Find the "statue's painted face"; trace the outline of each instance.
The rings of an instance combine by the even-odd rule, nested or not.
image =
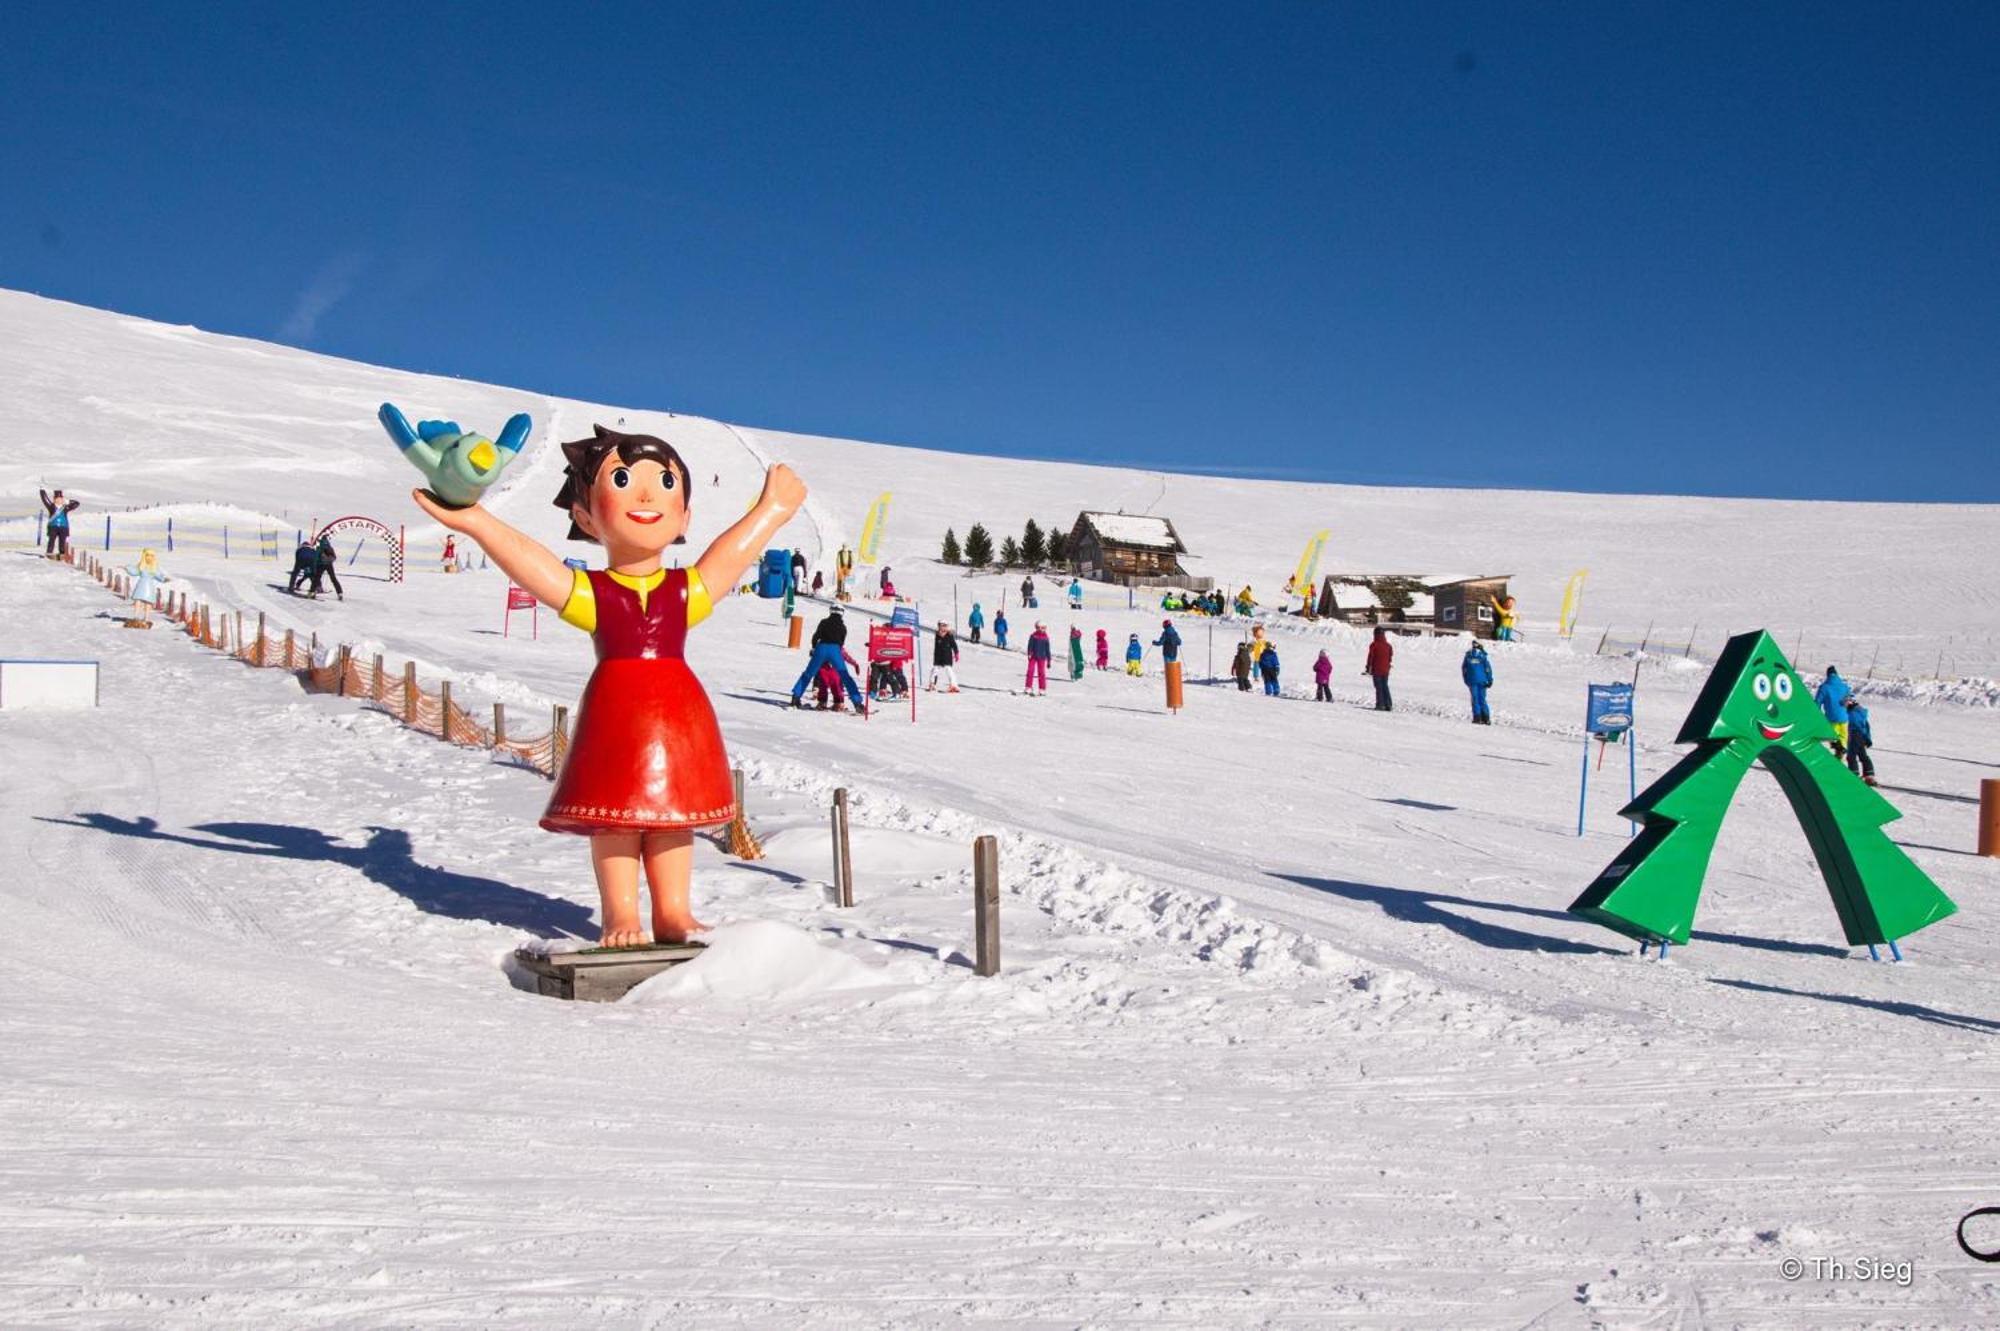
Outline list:
[[[615,562],[654,554],[683,539],[690,521],[684,479],[673,469],[646,458],[629,464],[614,455],[604,460],[592,485],[588,510],[579,506],[572,511],[579,526],[605,546]]]
[[[1718,719],[1720,729],[1731,736],[1777,742],[1795,738],[1816,740],[1830,737],[1830,730],[1804,682],[1775,649],[1755,653],[1723,704]]]

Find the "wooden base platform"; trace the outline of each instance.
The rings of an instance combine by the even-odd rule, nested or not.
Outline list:
[[[646,979],[700,955],[705,945],[698,942],[625,948],[592,948],[569,951],[548,951],[532,946],[517,949],[514,960],[536,979],[537,992],[545,996],[578,1001],[614,1002]]]

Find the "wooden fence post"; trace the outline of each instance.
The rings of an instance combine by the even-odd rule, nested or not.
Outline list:
[[[854,903],[849,825],[849,799],[847,788],[837,788],[834,794],[831,816],[836,905],[849,909]]]
[[[385,700],[385,688],[383,658],[382,654],[376,653],[373,657],[372,681],[370,693],[371,699],[379,703]]]
[[[335,663],[336,673],[336,686],[335,691],[337,696],[345,697],[347,693],[347,671],[351,650],[348,645],[342,644],[339,649]]]
[[[237,655],[241,656],[244,651],[244,618],[242,610],[234,611],[235,630],[235,650]]]
[[[495,702],[493,706],[492,739],[492,747],[497,750],[505,745],[505,712],[503,703]]]
[[[452,739],[451,713],[452,707],[450,680],[443,680],[440,685],[441,717],[441,738],[449,744]]]
[[[295,631],[289,628],[285,632],[284,649],[284,668],[291,670],[294,666]]]
[[[983,834],[974,840],[974,883],[975,974],[984,977],[997,976],[1000,966],[999,879],[997,849],[997,837]]]
[[[563,705],[557,705],[553,708],[552,723],[552,759],[551,778],[560,772],[566,759],[569,745],[568,722],[568,707]]]
[[[414,728],[416,724],[419,693],[414,661],[406,661],[404,673],[404,696],[403,719],[405,725]]]
[[[305,664],[307,669],[311,669],[316,661],[318,645],[316,630],[310,635]]]

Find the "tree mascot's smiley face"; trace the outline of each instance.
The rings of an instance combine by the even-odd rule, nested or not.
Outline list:
[[[1831,731],[1805,684],[1780,656],[1762,653],[1741,676],[1720,713],[1718,731],[1733,737],[1772,743],[1813,741],[1831,738]]]

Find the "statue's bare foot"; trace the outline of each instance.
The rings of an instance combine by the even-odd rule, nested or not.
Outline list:
[[[633,947],[644,946],[650,941],[643,930],[635,924],[621,921],[608,921],[602,931],[600,941],[600,946],[611,948]]]
[[[685,943],[698,933],[707,931],[708,926],[697,920],[690,914],[662,914],[656,911],[653,921],[654,938],[659,944]]]

